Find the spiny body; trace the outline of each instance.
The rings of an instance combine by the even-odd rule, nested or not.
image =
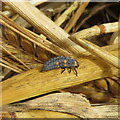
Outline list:
[[[44,63],[42,71],[48,71],[54,69],[62,68],[64,70],[60,73],[62,73],[66,70],[64,69],[67,68],[69,69],[69,73],[70,73],[72,68],[74,70],[76,75],[77,75],[77,72],[75,68],[79,67],[79,63],[77,62],[78,61],[70,57],[58,56],[59,57],[55,57],[50,59],[46,62]]]

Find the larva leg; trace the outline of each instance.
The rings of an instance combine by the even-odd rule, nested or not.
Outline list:
[[[62,68],[61,75],[65,70],[65,68]]]
[[[74,68],[75,75],[77,76],[77,70]]]
[[[71,72],[71,68],[68,68],[68,72],[70,73]]]
[[[77,70],[74,68],[72,68],[72,70],[77,77]]]

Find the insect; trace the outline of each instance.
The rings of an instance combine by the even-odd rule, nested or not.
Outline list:
[[[67,68],[69,73],[70,73],[72,69],[75,74],[77,77],[77,72],[76,68],[80,66],[79,65],[78,61],[70,57],[58,56],[59,57],[55,57],[50,59],[46,62],[45,62],[43,66],[42,71],[49,71],[49,70],[61,68],[62,69],[61,74],[65,71],[66,67]]]

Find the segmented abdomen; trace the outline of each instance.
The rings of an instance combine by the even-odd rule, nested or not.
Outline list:
[[[79,67],[79,65],[77,61],[77,60],[74,59],[70,57],[59,56],[57,57],[51,58],[51,59],[44,63],[42,71],[48,71],[53,69],[62,68],[75,68]]]

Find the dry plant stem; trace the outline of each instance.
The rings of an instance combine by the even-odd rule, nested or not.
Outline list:
[[[107,51],[113,51],[119,49],[120,43],[118,44],[119,43],[115,44],[114,44],[102,47],[104,49]]]
[[[56,51],[59,55],[63,55],[63,56],[71,56],[71,53],[67,52],[66,50],[63,49],[54,44],[52,42],[50,42],[48,40],[42,38],[42,36],[39,36],[33,32],[29,31],[29,33],[30,33],[36,37],[42,40],[44,43],[52,47],[52,48],[54,48],[54,50],[58,50]],[[58,52],[57,52],[58,51]]]
[[[15,17],[18,17],[17,13],[16,15],[14,15],[14,12],[9,9],[8,10],[3,11],[3,14],[6,15],[8,17],[12,16],[12,15],[14,15],[14,19],[16,19]],[[41,2],[39,1],[39,2],[38,1],[37,2],[33,0],[30,1],[32,5],[33,4],[34,6],[36,6],[44,3],[45,1],[44,2]],[[46,1],[47,1],[47,0]],[[13,19],[13,18],[12,18]]]
[[[101,118],[106,118],[107,119],[112,118],[110,119],[114,118],[112,119],[116,118],[117,120],[119,113],[119,109],[120,105],[119,104],[115,105],[113,104],[109,105],[105,105],[104,103],[104,105],[98,104],[94,104],[94,105],[93,109],[97,111],[99,111],[100,115],[104,117]]]
[[[78,24],[75,30],[76,31],[89,19],[94,15],[105,8],[111,6],[111,4],[105,4],[100,6],[99,4],[96,8],[96,5],[91,12],[90,12],[88,16],[81,21],[79,25]]]
[[[2,63],[0,63],[0,65],[4,67],[12,70],[17,73],[19,73],[21,72],[13,68],[9,67],[9,66]]]
[[[12,15],[11,20],[15,21],[19,16],[18,14],[17,14],[13,16]]]
[[[24,65],[27,69],[30,69],[27,65],[15,56],[8,51],[7,49],[2,46],[2,49],[5,51],[16,60],[20,63]]]
[[[106,12],[108,15],[106,17],[110,16],[109,15],[115,19],[117,22],[118,18],[117,14],[114,13],[111,8],[107,8],[106,11]],[[119,4],[118,2],[117,4]],[[108,17],[108,19],[109,19],[109,18]]]
[[[115,32],[114,32],[111,37],[109,41],[108,40],[108,44],[115,44],[120,42],[119,39],[120,35],[119,33],[118,35],[119,31]]]
[[[6,111],[17,111],[21,109],[25,110],[28,109],[28,110],[31,109],[37,109],[48,110],[62,112],[71,114],[77,116],[81,118],[98,118],[100,117],[98,111],[94,111],[94,110],[91,106],[89,102],[86,98],[79,94],[63,93],[54,93],[56,94],[51,94],[41,97],[37,98],[33,100],[27,101],[29,102],[24,102],[19,104],[9,105],[4,106],[3,109]]]
[[[2,12],[4,13],[3,14],[9,17],[12,17],[10,16],[14,15],[13,11],[8,10],[10,11],[7,10]]]
[[[70,114],[59,112],[50,111],[44,110],[26,110],[28,111],[11,112],[12,113],[16,116],[14,119],[18,119],[16,118],[21,119],[19,118],[24,119],[28,119],[26,118],[31,119],[39,119],[37,118],[41,119],[45,119],[43,118],[48,119],[46,118],[50,119],[57,118],[55,119],[59,118],[58,119],[72,118],[70,119],[75,118],[79,118],[75,116]],[[13,115],[11,115],[11,117],[9,112],[2,112],[2,115],[3,119],[13,118]]]
[[[116,76],[112,76],[111,79],[116,80],[120,79]]]
[[[33,43],[41,47],[43,47],[43,48],[48,50],[49,49],[41,44],[40,44],[40,41],[38,41],[38,39],[35,38],[33,38],[33,36],[30,35],[30,37],[28,35],[29,34],[28,31],[26,31],[27,32],[26,34],[24,34],[25,32],[24,28],[22,29],[20,28],[19,30],[16,29],[15,26],[10,26],[9,24],[8,25],[6,21],[0,20],[2,24],[4,24],[6,27],[10,28],[12,30],[17,33],[20,34],[23,37],[27,39]],[[52,50],[49,50],[50,51],[55,54]],[[36,39],[36,42],[35,39]],[[10,21],[9,22],[10,22]],[[23,31],[24,31],[24,32]],[[28,33],[28,34],[27,33]],[[32,37],[32,38],[31,38]]]
[[[29,69],[22,67],[24,66],[17,63],[19,62],[15,62],[15,61],[10,59],[7,57],[3,57],[2,61],[4,59],[6,62],[7,60],[9,64],[10,63],[13,67],[13,65],[19,69],[24,70],[25,70],[25,71]]]
[[[119,64],[118,63],[120,62],[119,58],[116,57],[108,52],[109,51],[104,50],[98,46],[86,40],[78,38],[71,36],[69,37],[77,44],[78,44],[85,49],[91,53],[97,56],[105,61],[107,62],[105,63],[109,63],[118,68],[120,68]]]
[[[35,6],[42,4],[45,2],[49,1],[47,0],[42,1],[40,0],[34,1],[36,0],[30,0],[30,3],[34,5]]]
[[[24,53],[23,51],[10,45],[6,44],[6,42],[5,41],[7,41],[6,38],[2,38],[2,39],[0,39],[0,40],[2,40],[2,46],[7,49],[7,51],[11,52],[12,54],[14,54],[17,58],[19,58],[21,61],[23,61],[25,64],[32,63],[32,62],[35,62],[38,61],[40,65],[41,62],[40,60],[38,60],[38,58],[35,57],[34,55],[31,55],[31,54],[26,54],[26,53]],[[4,53],[3,53],[3,56],[4,56]],[[25,70],[28,70],[25,68]],[[9,60],[6,60],[9,61]],[[22,68],[24,68],[22,67]],[[4,51],[3,51],[4,52]]]
[[[78,32],[72,35],[72,37],[79,38],[88,38],[102,34],[106,33],[104,34],[118,31],[118,27],[120,30],[120,27],[118,26],[118,22],[112,22],[114,23],[110,23],[102,24],[98,26],[96,25],[90,28],[85,29]]]
[[[69,34],[63,30],[63,29],[59,27],[52,21],[47,17],[40,11],[31,4],[28,2],[10,2],[7,0],[6,0],[5,4],[9,5],[11,7],[26,20],[30,23],[43,34],[47,37],[54,43],[63,48],[68,50],[70,52],[77,56],[78,55],[84,51],[86,51],[78,45],[73,42],[68,38]]]
[[[69,53],[53,44],[50,42],[45,42],[49,44],[45,44],[43,39],[40,39],[42,38],[38,36],[33,33],[31,34],[32,33],[28,30],[16,24],[8,18],[1,13],[2,17],[3,16],[1,20],[0,18],[1,23],[15,32],[19,34],[23,37],[35,44],[44,49],[56,55],[65,55],[66,56],[71,55]]]
[[[7,65],[2,63],[0,63],[1,66],[5,67],[14,71],[15,72],[19,73],[22,72],[18,70],[18,69],[10,66],[13,66],[8,63]],[[3,60],[2,59],[2,61],[3,61]],[[5,63],[6,63],[6,62],[5,61]]]
[[[66,20],[67,20],[69,15],[75,10],[76,10],[79,4],[80,3],[75,1],[65,12],[60,15],[58,19],[55,20],[55,23],[59,26]]]
[[[7,104],[22,100],[39,95],[41,95],[50,92],[65,88],[79,84],[91,81],[93,80],[111,76],[119,74],[118,73],[118,69],[116,69],[116,67],[111,66],[103,61],[94,56],[88,56],[86,57],[77,59],[80,64],[80,66],[77,70],[78,72],[78,76],[74,76],[76,75],[72,72],[69,74],[66,70],[63,74],[59,73],[61,72],[61,69],[52,70],[47,72],[40,72],[40,67],[39,69],[35,69],[29,70],[23,73],[6,80],[1,83],[2,85],[2,93],[0,97],[3,100],[1,105]],[[118,52],[117,54],[118,51],[114,51],[111,53],[117,56]],[[18,95],[19,93],[19,97]],[[11,85],[13,86],[10,86]]]
[[[80,17],[89,3],[90,2],[83,2],[79,7],[75,13],[71,18],[67,24],[64,29],[66,32],[69,32],[76,23],[77,21]]]
[[[55,22],[58,26],[62,25],[62,23],[66,22],[64,21],[68,19],[69,14],[71,14],[76,8],[77,10],[77,8],[79,4],[78,2],[74,2],[66,11],[59,16],[59,18],[55,20]],[[44,38],[45,40],[46,38],[42,33],[40,37]]]
[[[26,110],[28,111],[23,111],[15,112],[15,114],[17,117],[18,118],[42,118],[43,120],[44,116],[46,119],[47,117],[50,118],[56,118],[56,116],[59,118],[72,118],[70,119],[74,118],[72,119],[76,118],[76,120],[78,120],[78,119],[79,118],[72,115],[64,113],[58,112],[49,111],[43,110]],[[106,120],[110,118],[113,119],[111,118],[115,119],[116,118],[117,120],[119,112],[118,110],[120,109],[118,109],[120,106],[120,105],[108,105],[96,104],[95,106],[95,103],[93,108],[95,111],[99,111],[100,116],[103,116],[99,118],[103,118],[101,119],[106,118]],[[3,118],[3,119],[5,118],[9,118],[13,117],[12,115],[11,117],[9,112],[2,112]],[[80,119],[79,120],[83,120],[82,118]]]
[[[57,118],[59,119],[62,118],[60,119],[65,118],[78,118],[76,116],[64,113],[51,111],[43,110],[26,110],[28,111],[24,111],[20,112],[22,111],[16,112],[11,112],[15,114],[14,115],[17,117],[13,119],[18,119],[16,118],[21,119],[19,118],[24,119],[24,118],[27,119],[25,118],[31,119],[29,118],[36,119],[34,118],[39,119],[37,118],[41,119],[45,119],[43,118],[48,119],[46,118],[50,119],[54,118],[58,119]],[[11,114],[7,111],[8,112],[2,112],[2,115],[3,119],[9,118],[13,118],[13,115],[9,115]]]
[[[17,70],[22,72],[22,69],[17,67],[18,66],[12,65],[17,63],[10,63],[10,60],[8,63],[9,58],[8,60],[4,59],[1,59],[2,63],[3,63],[9,66],[9,67]],[[11,69],[11,70],[12,70],[13,69]]]
[[[2,23],[9,28],[15,32],[19,34],[28,40],[37,45],[40,47],[41,47],[50,52],[56,55],[65,55],[69,52],[66,52],[63,50],[59,48],[60,49],[54,49],[59,47],[57,47],[57,46],[49,42],[45,42],[50,44],[48,44],[48,45],[43,42],[45,41],[40,39],[42,38],[38,36],[37,38],[32,35],[27,29],[25,30],[24,28],[20,28],[19,30],[15,28],[14,29],[14,25],[13,27],[6,23],[6,20],[5,22],[1,20]],[[20,27],[19,25],[18,29]]]
[[[62,2],[59,2],[59,5],[58,2],[48,2],[50,3],[46,3],[48,4],[46,5],[39,9],[44,12],[44,14],[48,15],[49,18],[51,18],[54,12],[54,14],[55,14],[59,13],[58,14],[62,12],[62,11],[66,9],[67,6],[66,3]],[[30,27],[30,25],[26,20],[19,16],[15,21],[16,23],[21,25],[26,28]]]
[[[111,32],[115,32],[117,31],[120,30],[119,22],[113,22],[113,23],[106,23],[107,24],[99,25],[100,28],[102,28],[103,27],[104,29],[101,29],[101,31],[102,33],[111,33]],[[105,30],[104,30],[105,29]]]

